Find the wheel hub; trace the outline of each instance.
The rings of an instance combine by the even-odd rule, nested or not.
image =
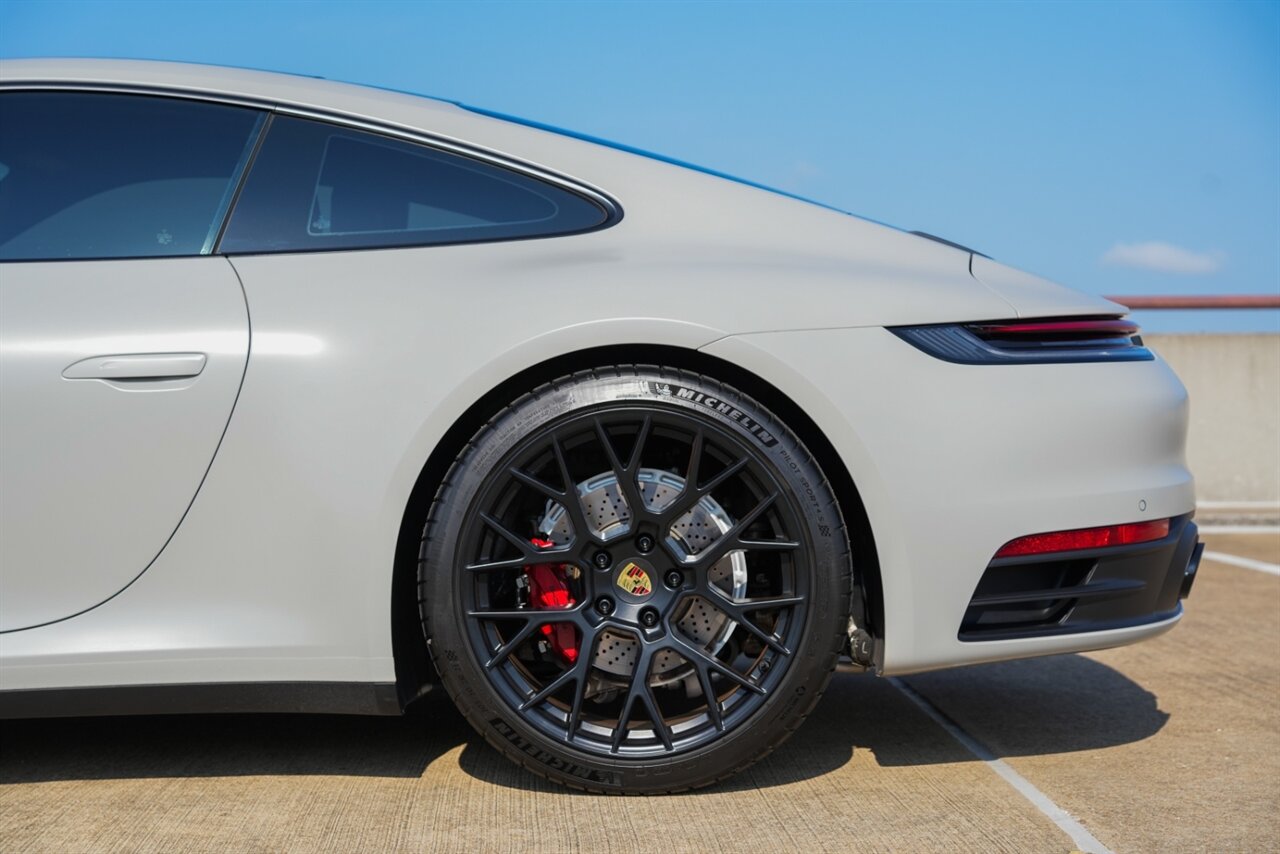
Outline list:
[[[656,572],[649,561],[637,557],[621,562],[613,577],[614,587],[618,594],[632,601],[644,602],[653,597]]]

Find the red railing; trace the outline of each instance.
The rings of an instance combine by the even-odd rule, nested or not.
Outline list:
[[[1134,310],[1163,309],[1271,309],[1280,308],[1280,295],[1225,295],[1209,296],[1205,295],[1183,296],[1135,296],[1110,296],[1106,298]]]

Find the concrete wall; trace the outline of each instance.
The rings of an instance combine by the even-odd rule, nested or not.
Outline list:
[[[1191,411],[1187,461],[1197,480],[1197,500],[1212,502],[1280,502],[1280,334],[1186,334],[1182,335],[1144,335],[1144,341],[1172,366],[1189,390]]]

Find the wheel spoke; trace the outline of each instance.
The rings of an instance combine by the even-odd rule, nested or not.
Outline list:
[[[508,641],[501,645],[484,665],[485,669],[491,669],[506,660],[514,650],[527,640],[541,625],[530,620]]]
[[[617,753],[625,740],[635,705],[639,698],[638,683],[647,683],[651,662],[651,646],[636,638],[638,646],[636,661],[632,670],[631,677],[611,742],[611,752]]]
[[[612,737],[610,751],[615,754],[619,751],[627,734],[627,727],[630,721],[631,711],[636,697],[628,691]]]
[[[537,478],[525,472],[518,467],[512,466],[507,470],[514,478],[540,492],[551,499],[563,504],[566,498],[566,493],[553,487]]]
[[[700,497],[710,493],[745,468],[749,463],[749,458],[744,456],[740,458],[716,475],[706,484],[696,490]]]
[[[579,665],[575,664],[563,672],[540,690],[532,697],[525,701],[518,709],[522,712],[540,704],[572,681],[575,681],[580,678]]]
[[[468,617],[483,620],[522,620],[524,624],[511,639],[505,642],[495,651],[484,665],[486,669],[491,669],[504,661],[539,628],[545,625],[569,622],[579,629],[579,633],[583,632],[583,621],[578,618],[584,607],[581,603],[567,609],[529,610],[525,609],[515,610],[506,609],[496,610],[471,610],[467,612]]]
[[[694,478],[698,473],[686,478],[685,487],[681,494],[664,509],[661,514],[660,524],[668,527],[695,507],[699,501],[744,469],[751,462],[746,456],[740,458],[713,477],[708,483],[699,488]],[[697,454],[699,468],[702,451],[700,447]],[[701,433],[695,437],[695,444],[701,440]]]
[[[603,423],[599,418],[594,418],[593,425],[599,442],[606,455],[608,461],[620,488],[625,480],[626,468],[621,462]]]
[[[648,438],[652,424],[652,420],[651,416],[645,416],[636,437],[628,463],[627,468],[629,472],[638,472],[643,450]]]
[[[638,703],[644,707],[652,725],[654,733],[667,751],[674,750],[672,733],[662,714],[649,682],[655,645],[639,641],[640,648],[618,721],[612,739],[611,752],[616,753],[620,750],[627,737],[630,724]]]
[[[566,740],[572,742],[581,723],[582,706],[588,685],[588,678],[590,657],[594,654],[594,640],[590,647],[585,643],[581,646],[578,666],[584,667],[576,683],[567,723]]]
[[[763,695],[767,693],[764,689],[713,656],[675,635],[670,635],[671,641],[681,648],[681,654],[693,663],[701,662],[707,667],[754,694]]]
[[[772,607],[782,607],[786,604],[797,604],[803,600],[797,597],[782,597],[772,600],[760,600],[755,602],[741,603],[730,601],[721,594],[712,604],[728,616],[738,625],[781,655],[788,656],[792,653],[776,635],[766,632],[760,628],[747,616],[747,612]],[[770,602],[776,603],[771,605],[761,603]]]
[[[758,541],[742,541],[741,533],[747,528],[774,503],[780,493],[775,491],[763,499],[750,511],[735,523],[730,529],[701,551],[682,562],[691,565],[713,566],[730,551],[746,548],[745,542],[760,542]]]
[[[782,644],[776,635],[766,632],[758,627],[747,617],[735,618],[735,623],[743,628],[779,654],[785,656],[791,656],[791,650]]]
[[[771,540],[751,540],[738,537],[735,545],[742,549],[749,551],[790,551],[799,549],[801,544],[797,541],[781,539]]]
[[[696,661],[690,663],[696,674],[707,705],[707,714],[713,725],[719,731],[724,731],[724,724],[718,696],[713,686],[709,669],[704,662]]]
[[[646,676],[642,681],[642,690],[640,697],[648,712],[655,733],[667,751],[673,750],[673,744],[672,733],[658,707],[656,698]]]
[[[728,599],[718,587],[711,591],[719,596],[718,600],[713,601],[718,607],[724,604],[731,608],[740,609],[744,611],[766,610],[802,604],[806,601],[804,597],[794,596],[763,597],[742,601]]]
[[[580,635],[579,656],[576,662],[529,698],[520,704],[519,711],[524,712],[537,706],[546,701],[571,682],[574,686],[564,739],[571,743],[580,725],[590,670],[591,657],[594,653],[596,638],[595,630],[584,630],[579,627]]]
[[[697,492],[704,446],[705,442],[705,432],[700,427],[695,434],[690,449],[690,455],[685,478],[685,492]]]
[[[468,564],[464,567],[467,572],[481,572],[521,568],[529,564],[530,560],[523,556],[519,558],[491,561],[484,561]]]
[[[479,516],[488,526],[521,552],[526,559],[532,561],[540,560],[543,553],[536,551],[531,543],[527,538],[523,538],[508,528],[490,514],[482,512]]]
[[[568,467],[563,448],[557,436],[552,433],[551,446],[564,487],[563,497],[556,499],[569,515],[576,541],[579,537],[584,540],[594,537],[588,524],[577,487]]]
[[[541,625],[557,622],[572,622],[577,624],[577,615],[582,611],[584,606],[580,603],[568,608],[553,608],[533,610],[529,609],[501,609],[487,610],[483,609],[469,610],[467,616],[484,620],[522,620],[537,625]]]
[[[642,452],[651,424],[651,416],[646,416],[637,435],[636,442],[627,465],[623,465],[602,421],[598,418],[593,419],[598,440],[605,453],[616,480],[617,486],[628,505],[631,515],[630,527],[633,532],[640,519],[652,515],[644,503],[643,496],[636,477]]]
[[[492,610],[479,609],[467,611],[467,616],[475,618],[489,620],[520,620],[537,625],[547,622],[552,612],[548,611],[521,609],[498,609]]]

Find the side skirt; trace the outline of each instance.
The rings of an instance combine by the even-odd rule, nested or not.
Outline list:
[[[272,682],[268,683],[222,683],[9,690],[0,691],[0,719],[138,715],[240,713],[273,713],[379,715],[400,715],[402,710],[394,683],[311,682]]]

